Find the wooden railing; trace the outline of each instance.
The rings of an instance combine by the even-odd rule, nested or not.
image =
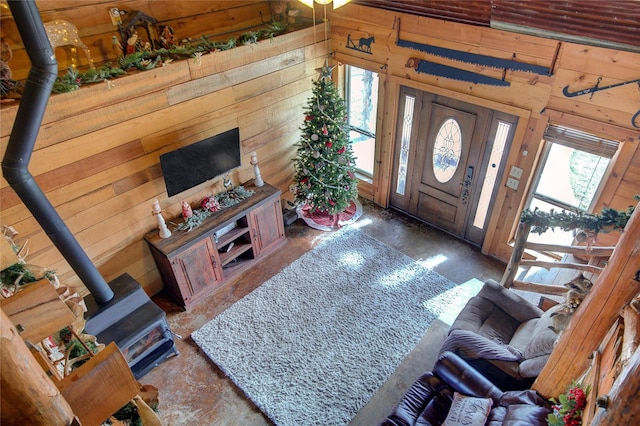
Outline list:
[[[563,295],[568,290],[563,286],[515,280],[520,266],[525,267],[538,266],[546,269],[559,268],[572,269],[592,273],[597,275],[601,273],[603,268],[592,263],[610,257],[615,247],[601,247],[571,246],[551,244],[544,244],[527,242],[531,229],[531,225],[520,221],[517,231],[512,254],[501,280],[501,284],[506,287],[516,289],[551,295]],[[585,264],[569,262],[560,262],[522,259],[526,250],[541,252],[553,252],[570,254],[588,258],[590,262]]]

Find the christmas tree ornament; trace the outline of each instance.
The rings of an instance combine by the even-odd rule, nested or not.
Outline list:
[[[314,133],[313,135],[312,133],[310,137],[312,141],[317,141],[319,140],[319,136],[318,135]]]

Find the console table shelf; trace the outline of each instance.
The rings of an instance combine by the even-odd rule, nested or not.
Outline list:
[[[193,303],[214,292],[242,272],[253,266],[263,258],[280,247],[286,242],[279,190],[267,184],[261,187],[256,187],[251,184],[245,185],[245,189],[255,191],[254,195],[231,207],[221,210],[205,220],[200,226],[188,232],[176,231],[167,239],[159,238],[157,230],[148,233],[145,237],[162,278],[166,291],[187,311]]]

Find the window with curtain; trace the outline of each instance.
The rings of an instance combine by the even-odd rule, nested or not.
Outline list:
[[[601,138],[584,132],[556,125],[549,125],[544,135],[545,146],[528,203],[528,208],[533,209],[537,208],[544,211],[558,211],[591,212],[599,190],[602,185],[611,161],[618,148],[619,142]],[[573,240],[573,234],[556,229],[555,232],[549,231],[542,236],[530,235],[530,241],[539,240],[549,243],[568,244]]]

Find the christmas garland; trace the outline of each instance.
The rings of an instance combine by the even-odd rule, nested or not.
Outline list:
[[[206,197],[200,202],[201,207],[192,211],[190,216],[185,217],[183,212],[184,221],[174,226],[174,230],[190,231],[199,226],[209,217],[213,215],[216,211],[233,206],[250,197],[254,194],[255,191],[247,190],[242,186],[238,186],[228,191],[210,197]]]
[[[547,212],[536,209],[532,210],[528,209],[524,210],[521,215],[520,221],[531,226],[531,233],[541,234],[550,229],[554,230],[556,227],[566,231],[578,229],[594,234],[609,232],[613,230],[623,230],[631,216],[634,210],[634,206],[630,206],[624,211],[618,211],[612,208],[603,208],[601,214],[595,214],[579,212],[569,212],[565,211],[557,212],[553,210]],[[640,195],[635,195],[634,199],[640,202]]]
[[[73,92],[83,85],[97,83],[104,81],[110,82],[110,79],[126,74],[130,70],[150,70],[155,68],[159,65],[165,66],[175,59],[199,58],[202,54],[222,50],[228,50],[241,45],[256,44],[259,40],[270,39],[284,32],[286,25],[275,21],[264,28],[257,31],[251,31],[241,34],[238,38],[232,37],[223,42],[210,41],[206,35],[194,40],[188,39],[184,45],[176,46],[169,49],[164,48],[148,51],[138,51],[119,58],[118,65],[113,67],[109,64],[96,69],[91,69],[85,72],[79,72],[71,67],[67,73],[57,78],[52,89],[52,93],[64,93]],[[3,89],[2,96],[6,95]]]

